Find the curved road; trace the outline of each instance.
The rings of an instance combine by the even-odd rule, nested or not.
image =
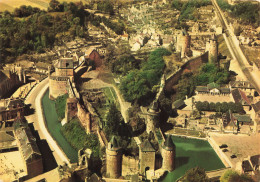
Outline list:
[[[48,131],[46,127],[45,120],[43,115],[41,101],[42,97],[47,90],[48,88],[49,79],[47,78],[46,78],[35,87],[33,89],[30,93],[26,98],[25,100],[25,104],[31,104],[31,108],[35,110],[35,112],[29,116],[25,116],[25,117],[28,122],[29,123],[33,123],[35,130],[37,130],[41,139],[45,139],[48,143],[52,151],[58,165],[62,165],[65,162],[70,165],[70,164],[69,160],[65,154],[52,137]]]

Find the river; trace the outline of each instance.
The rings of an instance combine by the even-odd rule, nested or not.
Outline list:
[[[70,145],[61,133],[61,123],[58,119],[58,118],[55,107],[55,102],[49,99],[49,90],[47,90],[42,99],[43,112],[44,112],[45,119],[47,126],[47,128],[50,133],[54,139],[62,149],[63,151],[70,160],[71,163],[74,163],[78,161],[78,154],[76,150]]]

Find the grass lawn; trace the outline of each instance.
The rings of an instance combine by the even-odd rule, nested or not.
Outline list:
[[[164,179],[163,178],[163,182],[173,182],[175,181],[184,175],[186,171],[197,166],[201,167],[208,171],[209,171],[218,169],[226,167],[224,165],[215,152],[208,142],[203,140],[193,139],[182,138],[174,136],[171,137],[173,141],[176,146],[175,171],[168,173]]]
[[[63,95],[58,97],[57,98],[55,101],[55,106],[58,117],[59,120],[61,121],[65,116],[66,101],[68,97],[68,94]]]

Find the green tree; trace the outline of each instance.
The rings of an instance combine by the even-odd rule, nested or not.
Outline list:
[[[228,170],[221,176],[220,181],[221,182],[253,182],[254,180],[245,174],[240,174],[236,171],[232,170]]]
[[[183,177],[182,180],[184,182],[209,182],[209,180],[206,174],[205,169],[198,167],[194,167],[196,168],[193,168],[187,171]]]

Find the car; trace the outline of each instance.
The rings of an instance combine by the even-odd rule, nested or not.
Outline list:
[[[237,156],[233,154],[234,155],[229,156],[233,159],[234,158],[237,158]]]
[[[225,148],[229,147],[225,144],[223,144],[218,147],[220,148]]]
[[[224,149],[221,151],[226,152],[228,151],[228,149]]]

